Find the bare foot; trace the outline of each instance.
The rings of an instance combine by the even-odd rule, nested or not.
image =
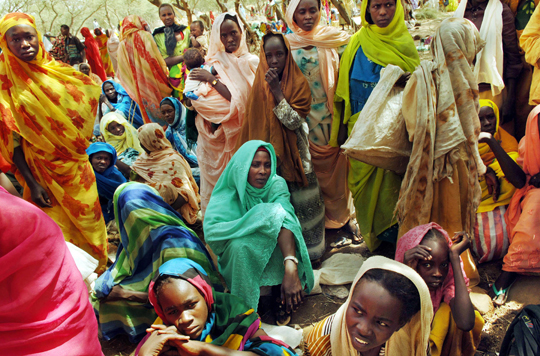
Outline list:
[[[346,231],[350,232],[352,236],[352,243],[355,244],[359,244],[363,242],[363,237],[361,234],[359,226],[356,219],[352,217],[349,221],[344,227]]]

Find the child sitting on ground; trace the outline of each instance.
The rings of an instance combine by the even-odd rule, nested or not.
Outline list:
[[[412,229],[398,240],[395,259],[416,270],[426,283],[430,291],[434,312],[430,336],[431,356],[437,356],[442,354],[451,355],[474,355],[476,349],[479,344],[484,321],[478,312],[474,310],[467,287],[468,283],[460,256],[470,246],[470,240],[466,233],[456,233],[452,241],[446,231],[434,222]]]
[[[213,66],[205,65],[203,56],[199,50],[195,48],[190,48],[184,52],[184,62],[188,70],[192,71],[191,70],[195,68],[201,68],[206,70],[210,72],[214,75],[218,74],[217,73]],[[184,89],[183,92],[184,96],[192,100],[197,100],[199,97],[199,95],[205,95],[212,87],[207,83],[191,79],[190,79],[189,75],[185,81]]]

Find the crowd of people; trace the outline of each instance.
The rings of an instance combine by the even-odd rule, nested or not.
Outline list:
[[[273,356],[297,354],[290,346],[265,334],[257,311],[261,295],[270,294],[276,323],[285,326],[315,285],[314,272],[327,248],[326,229],[341,229],[349,233],[336,246],[365,243],[374,255],[382,244],[395,245],[395,260],[375,255],[364,261],[341,308],[305,333],[302,348],[305,355],[475,355],[485,321],[474,307],[468,292],[481,281],[476,264],[503,259],[502,273],[488,290],[495,306],[504,305],[518,274],[540,273],[540,245],[535,237],[540,231],[540,98],[538,84],[540,49],[540,8],[525,12],[522,2],[503,3],[499,0],[461,0],[454,16],[443,21],[433,35],[430,60],[421,60],[407,26],[401,0],[364,0],[361,5],[361,29],[352,35],[321,20],[321,0],[291,0],[284,15],[288,33],[267,28],[261,39],[258,55],[250,52],[242,19],[234,11],[220,14],[209,24],[199,20],[183,26],[171,5],[163,3],[157,11],[164,26],[152,30],[138,14],[125,17],[117,29],[81,28],[82,42],[65,24],[47,53],[32,15],[10,12],[0,22],[0,264],[4,269],[0,286],[0,332],[0,350],[10,355],[102,355],[97,332],[106,341],[123,334],[138,345],[134,355],[218,355],[244,353]],[[397,146],[406,148],[404,165],[362,158],[362,142],[375,142],[379,134],[392,144],[370,147],[368,154],[393,155]],[[115,225],[121,238],[115,258],[108,259],[107,228]],[[398,110],[379,104],[398,101]],[[377,133],[379,123],[392,130]]]

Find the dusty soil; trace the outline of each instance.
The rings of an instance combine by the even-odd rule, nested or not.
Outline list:
[[[483,316],[485,320],[485,326],[483,330],[482,339],[476,355],[486,355],[493,356],[497,355],[508,326],[523,307],[529,304],[540,304],[540,277],[521,276],[512,288],[506,305],[492,310]],[[328,288],[323,287],[323,294],[307,296],[303,304],[293,316],[290,326],[298,325],[303,328],[309,327],[337,310],[345,300],[333,296],[328,292]],[[325,260],[337,252],[358,254],[367,257],[371,255],[365,244],[347,246],[338,250],[330,248],[330,244],[338,238],[348,234],[340,230],[327,230],[326,240],[328,249],[322,259]],[[105,356],[129,356],[137,346],[130,343],[126,337],[119,337],[110,341],[101,340],[102,345]],[[440,13],[440,18],[419,20],[420,26],[410,30],[412,36],[423,38],[434,34],[441,21],[453,14],[451,13]],[[481,281],[479,287],[488,290],[489,284],[494,282],[501,270],[502,261],[484,264],[479,266]],[[269,308],[269,298],[261,298],[260,315],[264,322],[274,324],[274,318]],[[394,254],[394,246],[385,242],[375,253],[392,258]],[[420,60],[431,60],[431,51],[420,52]],[[417,40],[415,44],[419,45],[421,41]],[[350,288],[350,285],[344,287]]]

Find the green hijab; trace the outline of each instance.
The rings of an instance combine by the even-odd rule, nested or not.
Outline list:
[[[390,64],[398,66],[405,71],[412,73],[421,62],[413,39],[408,31],[404,18],[404,10],[400,0],[396,0],[396,11],[390,24],[386,28],[381,28],[374,24],[370,24],[366,19],[366,14],[369,0],[364,0],[362,4],[361,13],[362,28],[352,36],[341,58],[338,83],[336,89],[334,99],[334,117],[330,145],[337,147],[337,138],[341,117],[343,117],[343,122],[347,123],[351,115],[351,110],[349,92],[349,75],[357,52],[360,48],[369,60],[384,67]]]
[[[281,284],[284,274],[283,257],[277,243],[277,239],[282,227],[294,233],[296,248],[296,256],[299,261],[298,269],[301,282],[308,292],[312,289],[314,279],[310,261],[300,225],[290,201],[290,194],[285,180],[276,174],[276,156],[272,145],[263,141],[253,140],[247,142],[236,152],[220,177],[214,189],[205,214],[204,227],[205,240],[218,256],[220,271],[226,281],[231,293],[244,299],[251,308],[257,309],[260,286],[269,286]],[[258,147],[263,147],[269,152],[272,166],[269,178],[265,186],[261,189],[255,188],[247,182],[248,174],[254,157]],[[242,255],[245,250],[250,252]]]

